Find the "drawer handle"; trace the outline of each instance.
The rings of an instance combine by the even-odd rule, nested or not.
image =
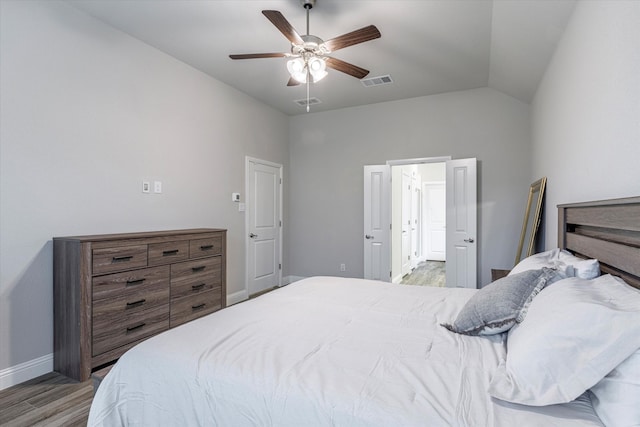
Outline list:
[[[127,280],[126,285],[138,285],[143,283],[146,279],[142,278],[143,279]]]
[[[132,256],[118,256],[112,258],[112,262],[124,262],[129,261],[134,257]]]
[[[206,303],[202,303],[198,305],[192,306],[192,310],[198,310],[204,308],[206,305]]]
[[[142,299],[134,302],[130,302],[126,303],[126,308],[128,309],[137,307],[143,305],[146,301],[146,299]]]
[[[196,267],[193,267],[192,270],[193,272],[197,272],[202,271],[207,267],[205,266],[200,266]]]
[[[142,322],[138,324],[133,326],[129,327],[126,328],[127,333],[132,332],[141,328],[145,326],[147,324],[144,322]]]
[[[163,251],[163,256],[168,256],[175,255],[180,251],[177,249],[173,249],[175,250],[169,250]]]
[[[199,290],[205,287],[207,285],[204,283],[196,285],[192,285],[192,290],[197,291],[195,290]]]
[[[204,250],[208,250],[213,249],[214,245],[203,245],[199,247],[201,248],[200,249],[204,251]]]

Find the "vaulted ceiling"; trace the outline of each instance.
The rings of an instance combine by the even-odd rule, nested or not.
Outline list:
[[[319,99],[320,103],[312,106],[312,111],[321,111],[482,87],[491,87],[527,103],[531,101],[573,10],[575,0],[318,0],[310,15],[310,33],[326,40],[373,23],[381,31],[381,38],[337,51],[332,56],[369,70],[367,78],[389,75],[394,83],[367,87],[355,78],[334,70],[323,80],[310,86],[310,96]],[[306,85],[287,87],[288,76],[285,58],[230,60],[229,53],[289,52],[292,44],[262,15],[261,10],[279,10],[300,34],[306,34],[306,12],[299,0],[173,0],[153,1],[131,0],[68,0],[69,4],[124,32],[289,115],[304,114],[306,109],[293,101],[307,99]]]

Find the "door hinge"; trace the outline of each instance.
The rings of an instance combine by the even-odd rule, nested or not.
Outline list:
[[[390,270],[389,275],[390,279],[392,277],[392,273]]]
[[[279,226],[282,227],[282,222],[280,219],[279,224]]]
[[[282,268],[282,266],[280,263],[279,265],[279,270],[283,269]]]

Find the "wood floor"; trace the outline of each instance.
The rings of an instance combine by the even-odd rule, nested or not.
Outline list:
[[[80,383],[53,372],[0,391],[0,426],[7,427],[36,426],[86,426],[90,407],[93,396],[93,386],[91,380]]]
[[[442,287],[446,286],[446,277],[445,262],[435,261],[423,261],[410,273],[402,278],[401,284],[424,286],[433,286]]]

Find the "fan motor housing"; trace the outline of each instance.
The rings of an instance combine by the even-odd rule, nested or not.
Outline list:
[[[310,9],[314,7],[316,2],[316,0],[300,0],[300,2],[305,9]]]

